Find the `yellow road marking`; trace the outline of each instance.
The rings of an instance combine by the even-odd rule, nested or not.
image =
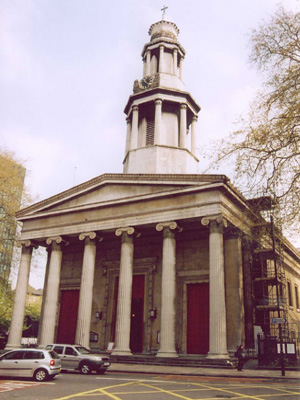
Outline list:
[[[240,393],[228,390],[220,388],[212,387],[211,386],[197,383],[194,384],[199,386],[213,390],[214,390],[225,393],[232,394],[235,396],[242,398],[248,398],[258,400],[262,400],[262,398],[260,397],[253,396],[249,395],[245,395]]]
[[[73,398],[73,397],[88,396],[91,394],[98,392],[104,392],[101,394],[105,394],[112,398],[116,400],[121,400],[121,399],[117,397],[113,397],[113,395],[108,392],[106,392],[106,390],[117,387],[124,386],[128,386],[133,384],[136,382],[127,382],[122,384],[109,386],[104,388],[99,388],[88,391],[83,392],[70,395],[54,399],[52,400],[65,400]]]
[[[154,389],[158,389],[158,391],[172,395],[176,397],[177,397],[187,400],[192,400],[188,397],[186,397],[179,394],[177,394],[171,391],[159,388],[154,387],[151,385],[147,384],[143,384],[144,386]]]

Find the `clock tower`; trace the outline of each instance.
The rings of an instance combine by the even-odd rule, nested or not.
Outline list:
[[[135,173],[154,174],[193,174],[197,173],[198,160],[196,156],[196,125],[200,108],[190,94],[185,91],[185,86],[182,78],[183,62],[186,52],[177,39],[179,30],[175,23],[163,20],[151,25],[149,30],[150,42],[145,44],[142,52],[143,66],[143,79],[134,81],[133,93],[129,98],[124,111],[127,116],[127,130],[124,166],[123,172],[131,174]]]

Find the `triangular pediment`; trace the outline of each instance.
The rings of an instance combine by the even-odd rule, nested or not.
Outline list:
[[[222,175],[158,175],[136,174],[105,174],[44,200],[18,212],[17,217],[21,220],[36,216],[47,214],[70,212],[82,209],[102,207],[120,203],[142,200],[146,198],[170,195],[175,192],[187,190],[189,188],[202,187],[209,186],[215,183],[224,182],[228,179]]]

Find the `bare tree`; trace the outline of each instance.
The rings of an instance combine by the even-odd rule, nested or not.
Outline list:
[[[240,128],[223,141],[219,147],[219,161],[235,156],[236,182],[254,196],[258,193],[268,193],[274,196],[281,205],[283,224],[291,227],[299,224],[300,214],[300,81],[300,12],[290,12],[280,7],[267,23],[263,22],[257,29],[253,30],[251,37],[252,51],[250,57],[250,62],[261,71],[265,79],[262,90],[257,95],[250,109],[248,116],[240,121]]]

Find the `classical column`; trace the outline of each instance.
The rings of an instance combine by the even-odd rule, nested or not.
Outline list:
[[[49,267],[49,271],[47,285],[47,291],[45,300],[44,311],[43,319],[41,329],[39,346],[43,347],[50,343],[54,343],[55,327],[58,303],[59,299],[59,290],[61,267],[62,255],[62,251],[61,246],[69,243],[65,241],[59,236],[55,237],[46,239],[46,242],[49,247],[51,244],[51,253]]]
[[[178,51],[179,50],[175,49],[173,51],[173,74],[177,76],[178,76]]]
[[[117,310],[116,330],[115,341],[115,348],[112,354],[117,355],[132,355],[130,348],[130,334],[131,312],[132,283],[133,275],[133,251],[134,253],[133,236],[135,229],[132,227],[118,228],[115,232],[116,236],[121,236],[122,241],[121,246],[120,272],[119,279]]]
[[[150,51],[147,51],[146,56],[146,76],[149,76],[151,73],[151,55]]]
[[[154,135],[154,144],[158,145],[161,144],[161,130],[162,112],[162,101],[161,99],[157,99],[156,101],[155,99],[155,116]]]
[[[185,104],[181,104],[180,107],[180,147],[182,148],[186,148],[186,143],[187,125],[187,105]]]
[[[47,296],[47,287],[49,272],[50,261],[51,249],[52,248],[48,247],[46,248],[47,254],[47,260],[45,273],[43,289],[42,304],[40,317],[39,321],[39,325],[38,338],[37,343],[38,341],[38,346],[40,347],[41,332],[43,323],[44,312],[45,304],[45,300]]]
[[[181,80],[183,79],[183,58],[180,59],[179,71],[179,75]]]
[[[9,332],[8,341],[6,347],[7,349],[21,347],[22,332],[23,328],[25,311],[26,299],[29,277],[31,260],[33,247],[35,247],[30,240],[22,241],[17,243],[18,247],[22,247],[22,251],[15,294],[15,296],[10,327]]]
[[[131,133],[131,122],[130,118],[128,118],[126,119],[127,125],[126,139],[125,152],[125,157],[126,155],[130,149]]]
[[[226,226],[227,222],[223,219],[222,214],[214,217],[204,217],[201,221],[203,225],[209,225],[210,230],[209,233],[209,312],[209,352],[207,358],[215,359],[228,358],[227,345],[226,314],[225,284],[224,277],[224,260],[223,237],[223,226]]]
[[[242,256],[243,278],[243,289],[244,301],[245,323],[245,348],[254,348],[255,346],[254,328],[253,317],[253,311],[254,307],[253,300],[252,275],[253,262],[252,251],[252,242],[250,237],[244,237],[242,241]]]
[[[158,72],[160,73],[164,72],[164,46],[160,46],[159,49],[159,70]]]
[[[194,156],[196,154],[197,144],[197,138],[196,127],[198,119],[198,116],[194,115],[192,119],[191,130],[191,152]]]
[[[132,117],[131,136],[131,140],[130,149],[132,150],[137,148],[138,146],[138,118],[139,114],[138,110],[138,106],[133,106],[132,111]]]
[[[178,227],[176,222],[170,222],[160,223],[156,225],[156,231],[163,231],[162,265],[162,282],[161,305],[161,319],[160,342],[160,348],[157,354],[157,357],[177,357],[175,342],[175,305],[176,283],[176,242],[174,230],[177,228],[182,231],[182,229]]]
[[[85,347],[89,348],[89,339],[91,319],[93,294],[94,276],[96,253],[96,244],[95,240],[97,236],[95,232],[87,232],[79,234],[79,240],[84,240],[85,244],[83,258],[81,282],[79,300],[78,314],[76,330],[75,342]]]

